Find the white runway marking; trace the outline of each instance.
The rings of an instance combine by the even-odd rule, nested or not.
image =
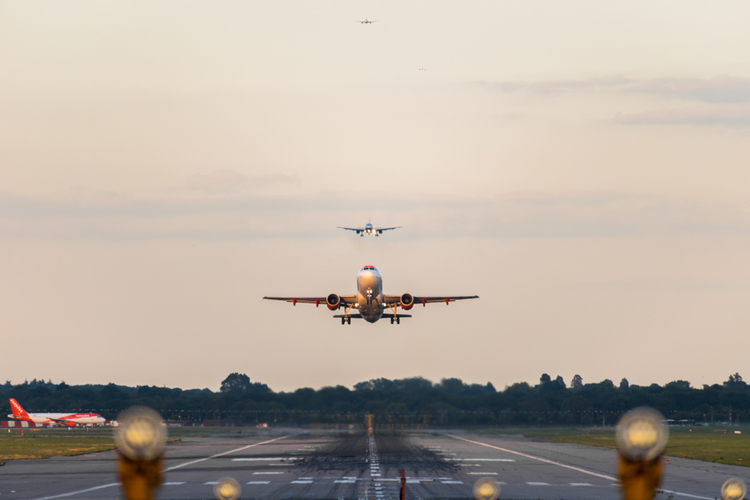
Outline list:
[[[301,480],[297,480],[295,481],[291,481],[291,484],[311,484],[314,482],[310,480],[305,480],[299,481]]]
[[[353,480],[354,479],[346,479],[344,480],[334,480],[334,483],[353,484],[357,481]]]
[[[492,458],[447,458],[444,460],[463,461],[477,461],[498,462],[515,462],[515,459]]]
[[[218,481],[209,481],[202,484],[206,485],[214,485],[218,484]]]
[[[292,460],[296,460],[299,458],[297,457],[274,457],[272,458],[235,458],[231,460],[234,461],[271,461]]]
[[[580,468],[530,455],[484,443],[463,438],[458,436],[446,434],[448,436],[460,440],[517,455],[550,464],[555,465],[597,477],[613,481],[618,481],[614,477],[603,474],[597,473]],[[670,493],[676,495],[703,500],[716,500],[713,498],[700,496],[668,490],[660,490],[666,493]]]
[[[204,458],[195,460],[174,466],[164,469],[164,472],[175,470],[190,465],[226,455],[261,445],[273,442],[284,439],[290,435],[281,437],[250,445],[239,448],[225,452],[217,454]]]
[[[466,474],[473,475],[498,475],[498,473],[496,472],[469,472]]]
[[[668,494],[672,494],[686,497],[704,500],[715,500],[714,498],[710,497],[699,496],[685,493],[678,492],[670,490],[657,490]]]
[[[119,483],[112,483],[110,484],[102,485],[83,490],[51,496],[40,498],[35,500],[48,500],[78,495],[80,494],[107,488],[115,486],[119,486]]]
[[[251,485],[270,484],[270,481],[250,481],[245,484]]]
[[[185,484],[185,482],[166,482],[161,484],[164,486],[170,486],[181,485]]]
[[[275,475],[284,474],[284,472],[255,472],[252,474],[257,475]]]
[[[300,477],[297,479],[302,480],[311,480],[314,478],[310,477]]]
[[[549,484],[544,482],[526,482],[527,485],[538,486],[549,486]]]
[[[442,481],[442,484],[465,484],[461,481],[453,480],[450,480],[446,481]]]
[[[617,480],[614,477],[590,471],[558,462],[553,461],[511,450],[480,442],[467,439],[452,435],[447,435],[453,438],[491,448],[524,457],[573,470],[597,477],[613,481]]]
[[[593,486],[589,483],[570,483],[570,486],[589,486],[587,487]]]

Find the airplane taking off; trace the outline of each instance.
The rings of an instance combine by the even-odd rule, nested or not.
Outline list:
[[[371,21],[366,18],[364,21],[355,21],[363,24],[371,24],[378,21],[372,20],[374,21]]]
[[[12,410],[12,415],[8,415],[9,418],[37,423],[44,423],[60,425],[64,425],[72,427],[78,424],[82,425],[89,424],[103,424],[106,420],[98,414],[88,413],[81,414],[79,413],[27,413],[15,399],[10,398],[10,402]]]
[[[351,325],[351,318],[362,319],[373,324],[382,318],[390,318],[391,324],[395,323],[400,324],[400,319],[411,315],[398,313],[398,306],[407,311],[417,304],[440,303],[445,302],[446,305],[457,300],[480,298],[476,295],[470,296],[415,296],[409,293],[401,295],[384,295],[382,291],[382,278],[378,270],[372,266],[366,266],[357,274],[357,294],[341,296],[336,294],[331,294],[326,297],[266,297],[262,299],[291,302],[294,306],[298,303],[315,304],[317,308],[322,302],[332,311],[344,307],[344,315],[335,315],[334,318],[341,318],[342,325],[346,323]],[[359,310],[359,314],[348,314],[351,309]],[[393,313],[384,313],[385,308],[390,308]]]
[[[363,238],[365,234],[375,234],[376,237],[380,235],[384,231],[397,229],[402,227],[402,226],[383,228],[374,227],[370,220],[363,228],[351,228],[338,226],[338,228],[347,230],[354,231]]]

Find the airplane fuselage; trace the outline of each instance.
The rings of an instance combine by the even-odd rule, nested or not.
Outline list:
[[[106,421],[104,418],[97,414],[81,414],[59,413],[29,413],[27,418],[20,417],[16,415],[8,415],[9,418],[20,420],[30,421],[36,423],[44,423],[60,425],[71,424],[100,424]]]
[[[382,277],[377,269],[372,266],[366,266],[357,275],[357,308],[363,319],[371,323],[377,322],[382,316],[384,309],[383,300]]]

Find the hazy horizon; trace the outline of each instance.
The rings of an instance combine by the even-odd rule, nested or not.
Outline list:
[[[645,384],[687,380],[696,387],[720,382],[743,368],[740,353],[750,348],[750,167],[750,63],[744,53],[750,37],[745,25],[750,5],[731,2],[504,2],[278,2],[116,1],[103,3],[75,0],[67,3],[0,1],[0,332],[0,380],[44,379],[158,386],[217,387],[230,371],[244,373],[277,391],[420,375],[432,380],[445,376],[502,387],[519,381],[535,382],[542,373]],[[319,296],[354,293],[356,273],[366,264],[380,269],[386,294],[479,294],[481,300],[414,308],[401,325],[353,323],[343,327],[326,308],[261,301],[265,295]],[[378,238],[361,238],[335,228],[365,224],[370,216],[374,224],[405,226]]]

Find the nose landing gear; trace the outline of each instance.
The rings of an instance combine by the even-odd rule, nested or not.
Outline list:
[[[349,317],[345,317],[341,318],[341,323],[342,325],[347,324],[351,325],[351,318]]]
[[[394,322],[394,320],[396,324],[400,324],[400,318],[398,317],[391,317],[390,320],[391,320],[391,324],[395,323]]]

